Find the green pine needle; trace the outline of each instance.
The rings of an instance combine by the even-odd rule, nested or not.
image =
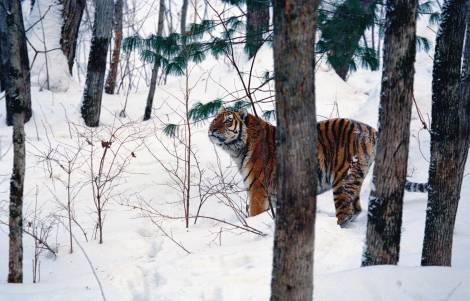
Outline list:
[[[263,114],[262,115],[264,119],[268,121],[271,120],[275,120],[276,118],[275,110],[270,110],[263,112]]]
[[[427,38],[420,36],[416,36],[416,45],[418,49],[422,51],[429,52],[431,48],[430,42]]]
[[[173,138],[177,136],[178,130],[178,125],[174,124],[167,124],[163,130],[163,133],[167,136],[171,138]]]
[[[222,100],[218,99],[216,99],[216,100],[203,104],[199,102],[194,105],[189,112],[189,117],[192,121],[197,122],[207,119],[216,114],[223,104]]]
[[[243,108],[247,108],[247,107],[251,106],[251,103],[247,101],[242,100],[238,100],[232,105],[227,107],[227,110],[232,111],[238,111]]]

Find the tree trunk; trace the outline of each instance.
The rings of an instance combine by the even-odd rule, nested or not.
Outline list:
[[[7,43],[7,32],[8,34],[6,19],[6,11],[0,5],[0,92],[6,91],[7,69],[8,59],[10,54],[9,53]],[[0,3],[4,4],[4,1],[2,0]]]
[[[73,66],[76,53],[77,42],[80,24],[85,7],[86,3],[86,0],[62,0],[61,3],[63,6],[63,10],[62,15],[64,21],[62,25],[60,42],[62,50],[67,58],[70,75],[73,73]]]
[[[411,111],[413,98],[414,66],[416,51],[416,32],[417,0],[388,0],[386,6],[386,26],[385,30],[381,95],[379,111],[379,124],[372,189],[370,194],[366,240],[366,246],[363,257],[362,265],[397,264],[399,259],[403,198],[406,179],[409,144]]]
[[[151,81],[145,109],[144,116],[143,120],[149,120],[151,117],[153,102],[154,97],[156,88],[159,66],[158,64],[155,64],[152,69]],[[160,0],[159,7],[159,11],[157,31],[157,36],[161,36],[163,32],[164,21],[165,5],[165,0]]]
[[[104,80],[106,68],[106,61],[108,48],[111,38],[114,5],[113,0],[101,0],[96,1],[95,16],[93,27],[93,33],[87,70],[87,74],[83,98],[83,102],[81,108],[81,114],[87,126],[96,127],[99,125]]]
[[[13,113],[13,143],[14,149],[13,170],[10,182],[10,194],[9,217],[9,264],[8,283],[23,283],[23,244],[22,240],[23,218],[23,194],[24,186],[25,164],[25,142],[24,119],[24,113]]]
[[[466,36],[464,47],[463,49],[460,85],[460,96],[461,102],[459,105],[459,117],[462,118],[461,125],[465,128],[459,133],[464,134],[462,140],[467,139],[467,144],[470,148],[470,2],[467,0],[466,5],[465,27],[466,25],[465,38]],[[464,158],[467,158],[468,152],[468,148],[464,148],[467,154],[463,154]]]
[[[246,32],[246,49],[250,59],[254,56],[263,43],[263,34],[269,30],[269,1],[265,0],[247,0],[247,12],[246,19],[247,17]]]
[[[354,64],[354,55],[359,45],[360,40],[368,26],[374,21],[375,11],[377,1],[373,0],[347,0],[338,6],[332,18],[326,22],[322,29],[322,33],[321,42],[325,44],[328,51],[328,61],[339,76],[344,80],[346,80],[351,65]]]
[[[27,57],[27,53],[26,42],[24,38],[18,39],[19,35],[24,35],[24,27],[21,6],[19,13],[15,13],[5,14],[5,8],[11,8],[15,9],[18,4],[14,1],[0,0],[0,19],[3,19],[0,22],[0,69],[3,76],[0,76],[1,85],[5,91],[6,117],[6,123],[10,126],[14,124],[13,115],[21,108],[23,115],[24,123],[28,122],[32,115],[30,92],[30,84],[29,61]],[[16,90],[18,84],[17,80],[28,84],[23,85],[25,94],[29,97],[17,96],[21,92]],[[17,54],[21,56],[21,64],[25,64],[29,66],[21,65],[11,65],[12,54],[16,58]],[[21,77],[15,72],[21,67],[29,71],[22,73]],[[24,51],[26,53],[12,53],[13,49]],[[19,98],[23,99],[20,105],[16,104]],[[23,42],[25,43],[24,50],[23,48]],[[18,24],[14,24],[16,21]]]
[[[440,27],[437,35],[433,70],[432,101],[431,144],[431,155],[429,173],[429,192],[423,248],[421,261],[421,265],[451,265],[453,234],[455,221],[466,159],[468,151],[468,111],[465,112],[464,107],[468,110],[469,96],[461,97],[461,92],[468,93],[468,52],[465,58],[465,72],[460,86],[461,66],[465,28],[465,0],[449,0],[444,3],[442,10]]]
[[[114,94],[116,83],[118,66],[120,61],[121,44],[123,36],[123,0],[116,0],[114,8],[114,19],[113,23],[114,31],[114,46],[111,61],[110,68],[106,82],[105,87],[105,92],[108,94]]]
[[[185,34],[186,30],[186,24],[188,5],[188,0],[183,0],[183,2],[181,12],[181,17],[180,30],[181,34]]]
[[[274,0],[274,61],[276,96],[277,132],[276,144],[277,158],[277,208],[276,212],[271,291],[271,300],[313,300],[313,272],[314,228],[316,209],[317,164],[316,153],[317,136],[316,125],[314,66],[314,52],[316,19],[319,0]]]
[[[23,219],[22,215],[25,166],[25,139],[24,124],[28,110],[30,115],[31,101],[29,64],[22,13],[20,0],[12,0],[10,1],[0,0],[0,9],[7,8],[8,12],[6,21],[8,36],[7,34],[8,48],[10,51],[10,57],[8,61],[8,83],[6,89],[7,100],[11,105],[11,117],[13,125],[13,145],[14,149],[13,168],[10,185],[9,226],[9,265],[8,282],[13,283],[21,283],[23,280],[23,268],[22,264],[23,256],[22,233]]]

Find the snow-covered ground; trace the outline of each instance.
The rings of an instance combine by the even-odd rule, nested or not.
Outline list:
[[[123,157],[135,152],[123,176],[118,182],[107,207],[103,245],[92,239],[95,218],[91,188],[86,182],[90,175],[88,144],[84,144],[78,165],[71,182],[83,184],[74,202],[77,219],[91,239],[87,243],[77,226],[73,224],[73,232],[93,264],[93,268],[101,282],[107,300],[126,301],[169,300],[267,300],[269,296],[272,255],[273,221],[268,213],[247,219],[248,225],[266,234],[262,237],[213,220],[201,219],[186,230],[183,219],[158,218],[154,224],[139,208],[143,201],[169,216],[183,216],[181,194],[170,186],[171,179],[158,160],[165,166],[174,166],[175,160],[161,145],[172,147],[172,140],[164,136],[162,129],[166,122],[182,122],[172,109],[182,110],[180,102],[184,94],[184,78],[170,77],[166,85],[158,86],[155,101],[155,119],[141,123],[147,90],[129,94],[126,118],[116,118],[126,100],[126,95],[104,96],[102,114],[103,134],[114,124],[126,123],[122,136],[137,131],[146,144],[132,143],[122,149]],[[425,220],[426,194],[407,193],[405,197],[400,261],[398,266],[359,267],[365,238],[366,214],[362,213],[348,229],[340,229],[336,224],[331,191],[319,196],[315,240],[315,300],[470,300],[470,228],[466,217],[470,214],[470,176],[463,179],[462,194],[455,227],[452,268],[419,267]],[[80,141],[86,141],[88,132],[82,128],[79,112],[82,84],[63,77],[63,62],[58,61],[59,71],[51,75],[58,88],[53,93],[44,89],[44,80],[37,71],[32,94],[34,117],[26,126],[27,140],[27,161],[25,199],[25,213],[28,221],[32,219],[35,206],[41,219],[62,220],[65,213],[60,204],[65,202],[64,172],[53,163],[52,179],[42,154],[52,149],[75,148],[78,132],[86,136]],[[24,263],[25,284],[6,284],[8,258],[8,228],[0,224],[0,300],[55,301],[102,300],[100,290],[86,258],[78,245],[74,243],[74,254],[68,254],[68,235],[64,226],[60,225],[48,236],[50,245],[58,248],[58,256],[54,257],[44,252],[40,259],[40,283],[32,283],[33,240],[25,234]],[[376,126],[380,88],[380,72],[359,70],[345,83],[323,64],[317,72],[317,108],[319,119],[338,116],[352,118]],[[227,61],[210,59],[192,68],[190,103],[210,101],[242,87]],[[429,151],[429,135],[422,128],[414,108],[408,172],[410,180],[423,182],[427,179]],[[2,124],[0,128],[0,154],[5,154],[0,160],[0,221],[7,222],[9,180],[12,158],[11,129]],[[430,116],[432,59],[421,51],[416,57],[415,96],[418,105],[425,117]],[[202,168],[206,170],[205,177],[209,177],[217,159],[214,149],[207,137],[206,123],[193,127],[193,147]],[[214,197],[207,199],[200,214],[240,225],[232,210]],[[266,47],[258,54],[255,71],[259,75],[272,68],[271,48]],[[370,174],[366,180],[361,193],[361,206],[366,210],[370,184]],[[233,173],[233,166],[226,154],[219,152],[222,170]],[[249,70],[250,65],[240,52],[239,59],[243,70]],[[96,156],[101,155],[100,138],[90,141],[97,143]],[[0,104],[0,121],[5,119],[5,106]],[[432,36],[425,26],[420,26],[420,34]],[[195,213],[198,203],[197,199],[192,199],[191,212]],[[470,174],[470,165],[467,163],[466,174]]]

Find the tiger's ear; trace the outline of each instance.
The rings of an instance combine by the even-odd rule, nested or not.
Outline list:
[[[247,117],[248,113],[249,112],[245,109],[247,108],[240,108],[239,111],[238,111],[241,118],[243,120]]]
[[[217,114],[220,114],[225,112],[226,110],[224,106],[221,106]]]

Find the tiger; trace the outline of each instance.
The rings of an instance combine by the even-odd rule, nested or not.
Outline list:
[[[317,122],[317,157],[318,161],[317,170],[317,195],[332,189],[337,223],[341,227],[345,227],[361,213],[360,197],[361,187],[375,157],[375,149],[377,138],[377,131],[369,125],[351,119],[335,118]],[[222,106],[209,126],[208,134],[212,143],[220,147],[228,153],[238,168],[248,192],[249,201],[248,212],[251,217],[264,212],[269,209],[270,201],[276,201],[276,127],[260,118],[248,113],[246,109],[230,110]],[[428,188],[426,183],[414,183],[406,181],[405,190],[415,192],[426,192]]]

